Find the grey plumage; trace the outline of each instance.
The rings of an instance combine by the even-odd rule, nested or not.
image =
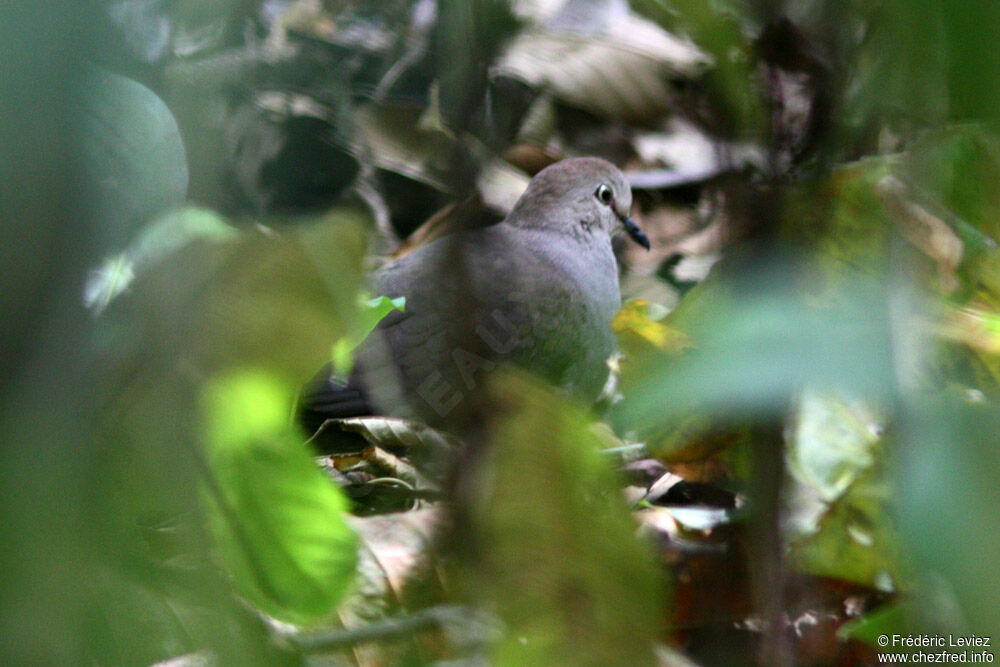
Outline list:
[[[356,372],[347,387],[330,385],[326,391],[307,396],[306,409],[323,415],[322,407],[347,404],[331,399],[330,391],[355,392],[342,398],[366,397],[378,414],[419,418],[433,424],[446,423],[450,414],[498,364],[508,362],[527,369],[584,400],[595,400],[607,378],[607,363],[615,344],[610,322],[620,306],[618,271],[610,236],[623,229],[644,246],[649,243],[627,215],[633,196],[623,174],[608,162],[595,158],[576,158],[554,164],[537,175],[505,220],[492,226],[439,239],[377,272],[373,282],[376,294],[406,297],[405,312],[389,315],[358,349]],[[350,416],[328,409],[325,416]]]

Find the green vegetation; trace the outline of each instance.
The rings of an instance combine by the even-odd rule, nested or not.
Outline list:
[[[881,634],[1000,637],[1000,247],[1000,6],[994,2],[649,0],[546,3],[490,0],[277,2],[105,0],[91,5],[44,0],[2,15],[0,62],[10,69],[2,104],[0,251],[4,270],[0,423],[1,661],[5,664],[151,664],[181,656],[223,664],[418,664],[479,659],[505,665],[642,664],[691,658],[700,664],[870,664]],[[332,425],[361,445],[331,460],[295,422],[297,393],[325,363],[346,377],[356,347],[380,321],[408,304],[366,292],[365,275],[388,255],[501,218],[531,174],[555,159],[583,153],[608,157],[634,178],[635,216],[655,241],[650,256],[622,251],[624,308],[614,323],[624,357],[616,361],[617,387],[599,406],[581,406],[521,373],[496,373],[453,439],[400,419]],[[677,257],[717,263],[692,279],[680,276]],[[442,265],[439,284],[461,304],[462,280]]]

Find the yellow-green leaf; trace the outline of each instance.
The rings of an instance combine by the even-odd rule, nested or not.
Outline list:
[[[347,502],[341,491],[317,469],[299,434],[286,425],[292,392],[273,377],[257,370],[241,370],[218,377],[206,386],[202,400],[206,454],[211,479],[205,494],[210,526],[219,548],[219,554],[239,594],[265,612],[288,623],[309,624],[330,614],[353,580],[356,561],[356,537],[345,522]]]

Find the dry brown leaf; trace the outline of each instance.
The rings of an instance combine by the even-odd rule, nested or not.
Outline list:
[[[908,241],[935,262],[938,268],[939,284],[944,293],[951,293],[958,289],[960,282],[955,273],[964,256],[964,244],[946,222],[923,207],[907,199],[908,190],[904,184],[894,177],[887,177],[878,183],[879,194],[884,198],[890,213],[894,215]]]
[[[526,30],[513,40],[497,66],[498,72],[536,87],[552,91],[558,100],[604,117],[636,122],[648,121],[664,115],[673,106],[669,79],[696,77],[709,63],[709,58],[688,41],[675,37],[643,18],[628,13],[612,20],[601,34],[584,34],[540,28]]]
[[[393,251],[391,259],[398,259],[442,237],[458,232],[485,227],[497,222],[511,210],[517,200],[525,190],[529,181],[527,175],[502,160],[492,160],[483,167],[477,180],[477,193],[462,201],[449,204],[434,214]]]
[[[444,178],[450,163],[453,138],[438,130],[417,126],[415,121],[417,117],[412,108],[367,105],[358,109],[354,117],[376,167],[397,173],[445,192],[450,189]]]
[[[372,444],[383,449],[405,447],[411,449],[425,449],[436,451],[458,447],[458,441],[454,438],[433,429],[419,422],[399,418],[375,416],[376,417],[360,417],[330,420],[330,427],[359,434]]]
[[[377,620],[391,616],[402,605],[404,587],[428,554],[433,534],[440,522],[440,509],[430,508],[420,510],[369,517],[349,517],[349,523],[359,537],[360,544],[356,591],[339,609],[338,614],[344,629],[362,628]],[[359,664],[386,664],[388,648],[377,643],[358,644],[352,649]]]

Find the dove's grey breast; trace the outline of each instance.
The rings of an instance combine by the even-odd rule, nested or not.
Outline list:
[[[620,306],[617,266],[608,234],[570,234],[550,229],[521,229],[504,222],[489,228],[442,239],[389,266],[375,277],[377,293],[406,297],[406,311],[389,316],[359,351],[359,371],[376,404],[389,413],[420,417],[431,422],[442,420],[485,379],[487,373],[502,362],[510,362],[537,374],[585,400],[594,400],[607,380],[607,360],[616,344],[609,323]]]

